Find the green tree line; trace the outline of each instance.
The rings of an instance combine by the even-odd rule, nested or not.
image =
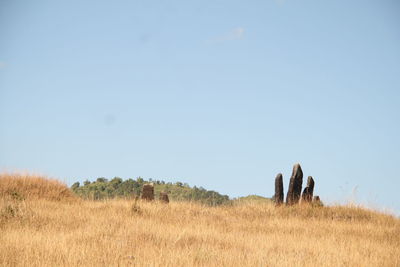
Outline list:
[[[146,181],[142,178],[122,180],[124,179],[117,177],[110,180],[102,177],[92,182],[88,180],[84,181],[82,185],[78,182],[74,183],[71,187],[72,191],[79,196],[85,199],[98,200],[116,198],[133,198],[140,195],[143,185],[150,182],[154,184],[155,195],[157,199],[160,192],[167,192],[171,201],[193,201],[208,205],[215,206],[225,204],[229,204],[231,201],[227,195],[222,195],[215,191],[205,189],[201,187],[192,187],[185,183],[179,182],[173,183],[150,179]]]

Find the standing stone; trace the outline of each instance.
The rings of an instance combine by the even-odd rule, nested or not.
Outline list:
[[[275,203],[276,205],[280,205],[283,203],[284,199],[283,179],[283,177],[281,173],[280,173],[276,176],[275,181],[275,193],[274,197]]]
[[[142,193],[141,198],[142,200],[153,201],[154,199],[154,188],[153,184],[144,184],[142,188]]]
[[[313,199],[312,204],[313,202],[313,205],[319,206],[323,206],[323,205],[322,201],[321,201],[319,196],[314,196]]]
[[[286,203],[289,205],[297,204],[299,201],[301,194],[302,185],[303,173],[300,164],[298,164],[298,163],[294,165],[291,178],[290,179],[289,187],[287,195]]]
[[[303,192],[302,197],[302,202],[312,202],[313,196],[314,185],[314,181],[312,177],[313,176],[309,176],[308,178],[307,185]]]
[[[159,197],[160,202],[168,204],[169,202],[169,198],[167,193],[165,192],[160,192]]]

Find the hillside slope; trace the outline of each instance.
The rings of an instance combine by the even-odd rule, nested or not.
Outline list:
[[[394,217],[357,208],[347,207],[275,207],[271,204],[259,203],[212,207],[192,203],[172,202],[170,204],[135,202],[131,200],[85,201],[72,203],[43,200],[24,201],[20,204],[18,213],[10,215],[8,210],[1,206],[0,234],[0,266],[215,266],[400,266],[400,220]]]
[[[191,202],[172,202],[165,204],[158,202],[143,202],[130,199],[117,199],[97,201],[87,200],[76,200],[70,190],[64,185],[54,180],[30,176],[7,176],[1,175],[0,183],[0,266],[221,266],[400,266],[400,219],[391,216],[355,207],[328,207],[303,205],[275,207],[270,200],[257,196],[250,196],[232,202],[228,205],[212,206]]]
[[[50,179],[46,177],[35,175],[7,174],[2,173],[4,174],[0,174],[0,199],[8,199],[25,200],[42,199],[58,201],[76,201],[77,197],[73,193],[66,185],[55,179]]]

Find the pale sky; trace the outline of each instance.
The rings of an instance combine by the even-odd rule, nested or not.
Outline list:
[[[327,203],[344,203],[351,201],[379,209],[388,209],[400,215],[399,187],[400,137],[400,3],[396,1],[224,1],[36,1],[0,0],[0,171],[25,171],[44,174],[58,178],[68,184],[98,177],[147,178],[186,182],[235,197],[256,194],[269,197],[273,195],[275,174],[283,172],[286,192],[293,164],[300,161],[306,177],[311,174],[316,182],[315,192]]]

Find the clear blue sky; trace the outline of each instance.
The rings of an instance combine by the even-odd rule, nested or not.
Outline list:
[[[304,1],[285,0],[245,1],[34,1],[0,0],[0,170],[5,171],[27,171],[50,175],[69,183],[100,177],[147,178],[180,181],[218,191],[232,197],[254,194],[272,197],[275,175],[282,171],[286,190],[293,164],[301,162],[305,176],[312,175],[316,181],[316,193],[327,202],[344,202],[355,196],[356,201],[377,208],[389,208],[400,215],[400,155],[400,5],[399,1]]]

